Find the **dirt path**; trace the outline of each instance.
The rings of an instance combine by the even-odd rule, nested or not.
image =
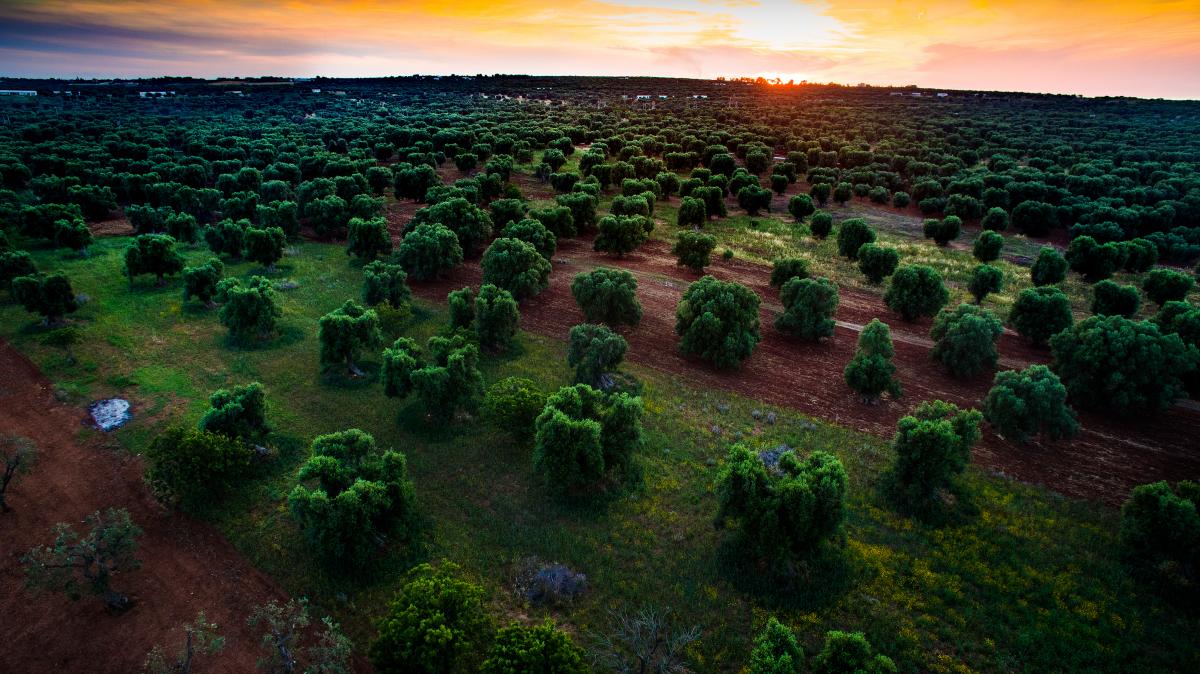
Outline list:
[[[197,666],[197,671],[252,672],[259,654],[259,633],[246,627],[246,618],[256,605],[286,597],[268,578],[251,567],[214,528],[184,516],[164,511],[152,498],[142,482],[142,461],[98,444],[79,444],[76,438],[83,416],[80,410],[55,402],[52,387],[33,364],[5,341],[0,339],[0,433],[30,437],[41,450],[40,461],[29,475],[11,487],[10,503],[14,511],[0,516],[0,625],[5,643],[0,660],[0,672],[140,673],[146,653],[158,642],[174,652],[183,637],[178,625],[192,620],[202,609],[226,639],[225,649],[212,666]],[[113,586],[132,595],[138,603],[124,615],[109,615],[94,596],[72,602],[60,595],[33,595],[24,589],[20,557],[35,545],[49,543],[53,524],[63,521],[78,525],[88,513],[110,507],[125,507],[143,532],[137,553],[142,569],[117,576]]]
[[[768,286],[770,268],[745,261],[716,259],[707,273],[748,285],[762,297],[761,319],[763,340],[739,371],[724,372],[677,354],[674,330],[674,311],[682,292],[699,276],[677,266],[666,243],[653,241],[620,260],[593,252],[589,239],[562,240],[554,258],[550,289],[522,305],[522,328],[565,340],[571,327],[584,320],[569,290],[572,277],[597,266],[621,267],[637,275],[644,316],[640,326],[623,331],[629,342],[629,361],[687,378],[692,384],[729,390],[764,402],[785,406],[884,438],[892,435],[897,419],[921,401],[940,398],[965,406],[977,406],[991,385],[991,373],[969,380],[953,379],[930,360],[929,318],[908,324],[884,306],[880,294],[853,288],[842,288],[834,338],[817,345],[788,339],[772,327],[774,315],[780,310],[777,291]],[[1120,504],[1133,486],[1161,479],[1175,480],[1200,477],[1200,455],[1194,439],[1200,435],[1200,414],[1194,406],[1179,405],[1146,421],[1119,422],[1097,414],[1081,413],[1082,434],[1069,443],[1015,446],[986,431],[973,459],[984,468],[1026,482],[1042,484],[1066,495]],[[876,316],[890,325],[896,346],[898,374],[906,391],[903,399],[864,406],[843,382],[842,370],[854,353],[858,330]],[[447,291],[481,282],[477,259],[457,268],[448,279],[412,285],[417,295],[443,302]],[[1050,360],[1048,351],[1035,348],[1009,331],[1000,339],[1001,367],[1016,368]]]

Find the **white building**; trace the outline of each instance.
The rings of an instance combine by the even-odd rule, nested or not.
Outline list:
[[[37,96],[37,90],[0,90],[0,95],[32,96]]]

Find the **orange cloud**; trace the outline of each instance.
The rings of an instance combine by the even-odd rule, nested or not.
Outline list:
[[[974,88],[1200,97],[1200,11],[1195,0],[1108,1],[1104,0],[837,0],[558,0],[367,1],[297,0],[224,1],[206,0],[15,0],[0,5],[0,71],[13,74],[106,75],[185,74],[203,76],[252,74],[364,76],[407,73],[506,72],[557,74],[633,74],[695,76],[778,74],[786,78]]]

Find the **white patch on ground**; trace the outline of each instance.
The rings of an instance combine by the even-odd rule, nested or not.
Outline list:
[[[130,404],[127,400],[119,398],[111,398],[97,401],[89,407],[89,412],[96,427],[103,431],[110,431],[122,426],[132,419],[132,413],[130,409]]]

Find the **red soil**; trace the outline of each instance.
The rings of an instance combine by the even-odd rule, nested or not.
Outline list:
[[[0,433],[31,438],[41,451],[33,471],[12,486],[9,501],[14,511],[0,516],[0,620],[6,638],[0,668],[4,672],[55,672],[124,673],[140,671],[146,654],[156,644],[163,644],[172,655],[183,641],[179,626],[203,610],[227,641],[219,657],[197,665],[197,671],[252,672],[260,655],[259,632],[248,627],[245,620],[253,608],[272,599],[285,599],[285,595],[265,576],[251,567],[215,529],[188,517],[162,509],[142,483],[142,461],[99,443],[80,444],[76,438],[84,413],[54,400],[51,385],[30,361],[0,339]],[[54,523],[66,521],[80,529],[84,516],[109,507],[125,507],[143,532],[137,553],[142,569],[116,575],[113,587],[131,595],[137,603],[123,615],[108,615],[97,597],[85,597],[75,603],[58,594],[32,594],[24,588],[21,556],[34,546],[49,543]]]
[[[622,259],[592,252],[590,239],[561,240],[548,290],[522,305],[522,328],[565,340],[571,327],[584,320],[569,290],[574,274],[599,266],[622,267],[639,278],[638,296],[645,312],[640,326],[623,331],[629,342],[628,360],[686,378],[691,384],[724,389],[884,437],[892,435],[897,420],[921,401],[939,398],[964,406],[978,406],[991,384],[991,374],[964,381],[951,377],[930,360],[929,318],[909,324],[885,307],[880,295],[851,288],[842,288],[834,338],[819,344],[794,341],[773,329],[773,317],[780,309],[777,292],[768,286],[770,267],[739,260],[716,259],[706,272],[718,278],[747,284],[761,296],[762,341],[738,371],[719,371],[702,362],[678,355],[674,330],[674,310],[685,288],[699,276],[677,266],[665,243],[654,241]],[[1133,486],[1161,479],[1175,480],[1200,476],[1200,457],[1195,440],[1200,434],[1200,414],[1194,406],[1179,405],[1151,419],[1122,421],[1081,412],[1082,433],[1070,442],[1016,446],[987,431],[975,451],[974,461],[988,470],[1026,482],[1041,484],[1066,495],[1120,504]],[[842,380],[842,370],[853,354],[860,327],[876,316],[890,325],[896,345],[898,374],[905,388],[905,397],[873,406],[862,404]],[[481,272],[476,259],[458,268],[445,280],[412,284],[416,294],[442,302],[448,290],[481,283]],[[1049,352],[1031,346],[1008,331],[1000,340],[1001,367],[1018,368],[1049,360]]]

